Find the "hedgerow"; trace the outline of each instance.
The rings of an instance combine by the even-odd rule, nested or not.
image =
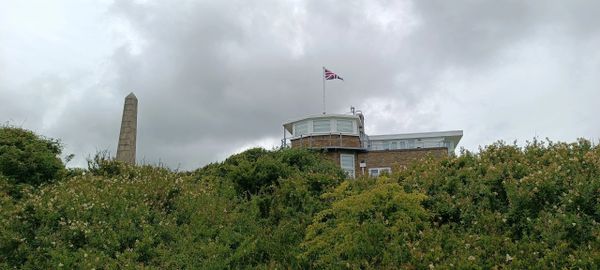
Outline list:
[[[485,147],[477,154],[465,152],[459,156],[442,160],[425,160],[402,172],[397,176],[399,185],[407,192],[419,192],[428,196],[423,205],[431,215],[432,230],[422,242],[437,250],[434,262],[452,267],[469,267],[476,265],[488,268],[502,265],[513,268],[560,268],[564,267],[590,269],[600,264],[600,148],[583,139],[571,144],[564,143],[542,142],[535,140],[522,148],[515,145],[507,145],[501,142]],[[424,265],[431,260],[425,260],[420,265]]]
[[[16,198],[11,192],[16,182],[0,174],[0,268],[38,269],[73,268],[105,269],[122,268],[166,269],[192,268],[215,269],[331,268],[335,269],[512,268],[571,268],[594,269],[600,262],[600,148],[583,139],[573,143],[532,142],[523,147],[496,142],[475,153],[464,151],[459,155],[441,159],[419,160],[404,170],[385,177],[345,180],[343,172],[319,153],[301,149],[264,150],[252,149],[191,172],[175,172],[155,166],[132,166],[101,157],[91,160],[89,168],[59,175],[42,185],[25,185]]]

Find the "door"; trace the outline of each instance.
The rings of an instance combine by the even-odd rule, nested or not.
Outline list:
[[[340,154],[340,164],[343,171],[347,174],[348,178],[355,178],[355,158],[354,154]]]

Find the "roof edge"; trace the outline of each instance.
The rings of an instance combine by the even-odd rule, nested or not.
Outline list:
[[[396,137],[404,139],[421,138],[444,137],[463,137],[463,130],[450,130],[448,131],[443,131],[425,132],[411,133],[391,134],[369,135],[369,140],[379,140],[377,139],[383,140]]]

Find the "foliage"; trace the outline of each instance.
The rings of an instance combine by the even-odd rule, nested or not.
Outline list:
[[[344,182],[332,192],[325,194],[324,198],[333,200],[331,207],[317,214],[314,218],[314,222],[308,228],[305,242],[306,252],[302,255],[314,268],[390,268],[403,265],[411,260],[411,247],[421,239],[420,234],[428,225],[428,214],[420,203],[426,198],[422,193],[405,193],[398,184],[385,178],[377,180],[370,179],[353,182]]]
[[[5,126],[0,128],[0,173],[4,175],[12,184],[27,184],[36,186],[44,183],[51,182],[61,177],[65,171],[64,165],[59,157],[63,148],[57,140],[41,137],[30,131],[19,128]]]
[[[19,199],[12,195],[13,177],[0,175],[0,268],[38,269],[71,268],[217,269],[348,268],[354,269],[495,268],[571,268],[594,269],[600,262],[600,148],[584,140],[571,144],[533,141],[524,148],[498,143],[482,148],[478,153],[464,152],[456,157],[422,160],[395,174],[374,179],[343,180],[343,172],[319,153],[299,149],[268,150],[252,149],[192,172],[176,172],[154,166],[133,166],[114,161],[101,153],[89,161],[89,169],[72,169],[60,180],[36,187],[25,185]]]
[[[300,173],[304,175],[319,174],[334,174],[335,178],[342,178],[343,174],[338,168],[329,162],[323,162],[323,158],[305,149],[288,149],[284,151],[269,152],[261,148],[254,148],[228,158],[220,165],[210,165],[198,171],[201,173],[212,173],[233,182],[238,193],[247,195],[247,198],[262,191],[266,188],[279,184],[279,180],[290,177],[291,175]],[[336,183],[318,180],[310,183],[313,190],[319,193],[324,188]]]
[[[109,177],[118,176],[122,174],[127,173],[127,164],[119,161],[111,157],[108,151],[104,150],[96,153],[93,158],[87,158],[87,168],[89,172],[95,175]],[[72,174],[77,174],[80,172],[73,170],[69,172]]]
[[[69,178],[51,185],[42,186],[39,190],[30,190],[21,201],[2,200],[2,217],[7,216],[1,224],[0,244],[0,260],[5,266],[29,269],[52,268],[121,268],[138,267],[162,269],[167,268],[259,268],[274,265],[300,265],[294,254],[300,252],[299,244],[304,238],[304,228],[310,224],[312,215],[325,207],[318,197],[342,181],[342,174],[336,166],[323,160],[320,155],[304,150],[267,151],[255,149],[235,156],[221,164],[212,164],[193,173],[175,173],[163,168],[148,166],[132,166],[111,160],[101,153],[90,160],[88,171],[71,173]],[[247,185],[240,181],[242,170],[231,163],[246,164],[254,169],[251,175],[265,180],[254,186],[252,196],[248,197]],[[264,164],[278,168],[277,173],[265,174]]]
[[[407,192],[420,192],[429,196],[423,203],[431,215],[431,222],[435,229],[426,233],[428,248],[441,249],[434,261],[452,267],[470,267],[477,265],[487,268],[502,266],[514,268],[524,268],[535,265],[541,268],[581,267],[589,269],[600,263],[600,148],[584,140],[569,144],[565,143],[542,142],[535,140],[523,148],[499,142],[481,149],[479,154],[464,152],[459,157],[440,160],[428,160],[400,173],[399,182]]]
[[[2,254],[6,254],[13,250],[18,243],[16,239],[17,233],[11,229],[11,219],[15,212],[15,206],[16,202],[9,193],[11,186],[8,180],[4,176],[0,175],[0,269],[4,269],[9,268],[9,264],[4,260]]]

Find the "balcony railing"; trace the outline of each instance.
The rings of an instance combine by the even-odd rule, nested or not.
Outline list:
[[[293,143],[295,147],[298,146],[312,148],[345,148],[362,149],[366,149],[369,143],[365,140],[366,136],[358,136],[350,135],[342,133],[323,133],[321,134],[315,134],[298,136],[290,138],[283,138],[281,141],[281,147],[291,147]]]

